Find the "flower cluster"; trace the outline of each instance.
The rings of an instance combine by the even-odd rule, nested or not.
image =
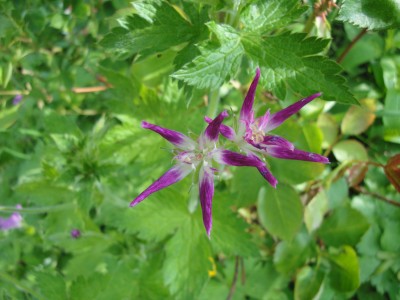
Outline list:
[[[156,132],[177,148],[175,158],[176,164],[165,173],[132,201],[130,206],[135,206],[150,195],[181,180],[193,172],[199,172],[198,181],[200,202],[203,216],[203,221],[206,231],[209,237],[212,226],[212,201],[214,193],[214,175],[217,169],[213,167],[213,162],[231,166],[248,166],[257,168],[261,175],[275,188],[278,182],[267,167],[265,163],[259,156],[263,154],[279,158],[309,161],[323,163],[330,163],[326,157],[313,153],[306,152],[295,148],[293,144],[280,136],[268,134],[269,132],[279,126],[288,118],[299,111],[306,104],[321,95],[320,93],[309,96],[272,115],[269,110],[261,117],[255,119],[253,106],[256,88],[260,77],[260,70],[257,69],[255,77],[248,91],[242,106],[238,123],[237,131],[222,123],[229,114],[225,111],[221,112],[215,119],[205,117],[208,126],[198,139],[194,140],[179,132],[142,121],[142,127]],[[241,153],[234,152],[223,147],[219,142],[219,133],[239,148]]]

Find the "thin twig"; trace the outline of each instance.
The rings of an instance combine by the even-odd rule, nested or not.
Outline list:
[[[226,299],[229,300],[231,300],[235,291],[237,279],[239,271],[239,256],[236,256],[235,261],[235,266],[234,275],[230,289],[229,293]]]
[[[83,88],[76,87],[72,88],[72,91],[75,93],[87,93],[98,92],[103,91],[108,89],[108,87],[104,86],[95,86],[93,87],[81,87]]]
[[[337,60],[337,63],[341,63],[344,59],[348,53],[356,43],[362,37],[367,33],[367,28],[364,28],[350,43],[343,52]]]
[[[400,207],[400,202],[387,198],[381,195],[374,192],[371,192],[362,187],[358,186],[356,186],[352,188],[363,194],[372,196],[378,199],[387,203],[395,206]]]

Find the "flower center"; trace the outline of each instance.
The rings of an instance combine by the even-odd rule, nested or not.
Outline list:
[[[263,131],[259,129],[257,125],[255,124],[250,125],[251,135],[250,139],[254,142],[258,144],[262,142],[264,139],[264,135],[265,135]]]

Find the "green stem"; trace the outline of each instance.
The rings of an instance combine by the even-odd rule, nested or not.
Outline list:
[[[215,118],[217,114],[218,107],[220,98],[219,95],[219,89],[212,91],[209,94],[209,99],[207,112],[207,116],[211,118]]]
[[[33,290],[29,287],[17,280],[13,277],[5,273],[1,272],[0,273],[0,278],[3,280],[8,282],[13,285],[20,290],[21,290],[26,293],[30,294],[34,297],[38,299],[44,299],[43,297],[38,294]]]
[[[51,211],[58,211],[63,210],[67,208],[69,208],[74,205],[71,203],[66,203],[68,204],[64,204],[52,206],[35,207],[29,208],[23,208],[19,209],[14,206],[10,207],[6,206],[0,206],[0,211],[7,212],[15,212],[17,211],[23,213],[43,213]]]
[[[314,25],[314,23],[316,16],[314,9],[313,11],[310,15],[306,22],[305,26],[303,30],[303,32],[309,34],[312,29]]]

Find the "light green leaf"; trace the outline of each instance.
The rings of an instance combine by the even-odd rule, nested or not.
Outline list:
[[[396,28],[400,27],[400,3],[395,0],[383,0],[379,1],[369,0],[345,0],[341,7],[339,14],[339,20],[352,23],[362,28],[367,28],[370,30],[379,30],[391,28]]]
[[[391,142],[400,143],[400,89],[388,89],[386,94],[385,101],[385,111],[391,112],[391,115],[386,115],[383,117],[384,127],[384,140]]]
[[[360,134],[366,130],[371,126],[375,119],[375,114],[373,113],[374,101],[373,99],[368,99],[371,101],[363,100],[363,106],[353,106],[349,108],[344,117],[341,126],[341,131],[345,134],[356,135]]]
[[[277,188],[275,189],[269,186],[266,186],[261,189],[258,199],[258,212],[261,223],[271,234],[275,235],[284,240],[291,240],[299,230],[302,222],[303,212],[303,208],[298,194],[294,189],[287,185],[279,184]]]
[[[338,161],[342,162],[351,160],[368,161],[368,155],[367,151],[363,145],[359,142],[355,140],[350,139],[348,140],[344,140],[336,144],[333,148],[333,152]]]
[[[289,24],[296,19],[307,10],[306,5],[302,6],[297,0],[282,1],[278,0],[266,1],[260,1],[260,0],[251,3],[244,8],[241,14],[241,20],[245,28],[245,30],[253,32],[266,33],[275,29],[279,29]]]
[[[200,36],[204,28],[203,23],[192,24],[180,15],[176,9],[165,2],[161,2],[161,6],[154,6],[155,12],[150,8],[151,4],[147,4],[139,11],[140,15],[135,15],[128,18],[124,28],[120,27],[115,29],[104,38],[101,42],[102,46],[113,50],[120,53],[130,53],[128,54],[140,53],[147,55],[162,51],[174,46],[193,40]],[[144,7],[148,11],[154,12],[152,23],[149,23],[150,15],[143,12]]]
[[[213,268],[210,261],[211,253],[209,243],[202,224],[192,216],[186,219],[182,226],[168,242],[166,245],[166,257],[163,268],[164,282],[168,285],[171,292],[175,297],[175,299],[193,299],[201,292],[208,279],[208,271]]]
[[[336,121],[332,116],[332,115],[325,113],[323,113],[319,115],[317,122],[318,127],[320,128],[323,134],[322,147],[323,148],[325,149],[329,147],[335,142],[338,135],[338,125]]]
[[[349,292],[353,291],[359,287],[360,283],[360,273],[358,259],[357,255],[353,248],[349,246],[343,246],[338,253],[329,254],[328,258],[330,262],[331,268],[329,275],[331,285],[335,289],[340,292]]]
[[[317,232],[324,242],[329,245],[338,247],[344,244],[350,245],[352,246],[357,244],[362,236],[367,230],[369,228],[369,224],[363,215],[356,210],[349,207],[342,207],[333,211],[323,223]]]
[[[318,228],[321,224],[324,216],[328,209],[328,199],[326,194],[324,190],[321,190],[307,205],[305,209],[304,217],[304,221],[308,230],[310,233]]]
[[[201,55],[196,57],[193,62],[185,66],[173,74],[172,77],[183,81],[190,85],[196,86],[199,89],[205,88],[212,89],[217,89],[228,79],[237,72],[241,62],[244,51],[239,35],[235,29],[225,24],[218,24],[211,22],[207,24],[208,28],[216,35],[220,43],[220,47],[213,46],[201,47],[200,49]]]
[[[140,238],[147,240],[161,241],[176,231],[179,227],[184,226],[185,222],[190,215],[186,206],[186,202],[187,198],[183,197],[185,187],[180,191],[175,187],[170,187],[152,195],[147,199],[135,207],[129,208],[129,201],[124,202],[120,199],[104,203],[101,208],[101,216],[104,221],[130,233],[137,233]],[[118,201],[118,206],[112,203]],[[198,215],[196,217],[202,217]]]
[[[46,299],[62,300],[67,299],[66,286],[65,282],[61,275],[57,275],[46,272],[36,272],[35,277],[39,290],[42,296]]]
[[[14,107],[3,109],[0,112],[0,132],[6,131],[7,129],[17,121],[18,115],[18,106],[14,106]]]
[[[325,275],[319,267],[312,267],[306,266],[300,270],[296,277],[295,288],[294,292],[295,296],[294,295],[295,300],[314,299],[320,288]]]

